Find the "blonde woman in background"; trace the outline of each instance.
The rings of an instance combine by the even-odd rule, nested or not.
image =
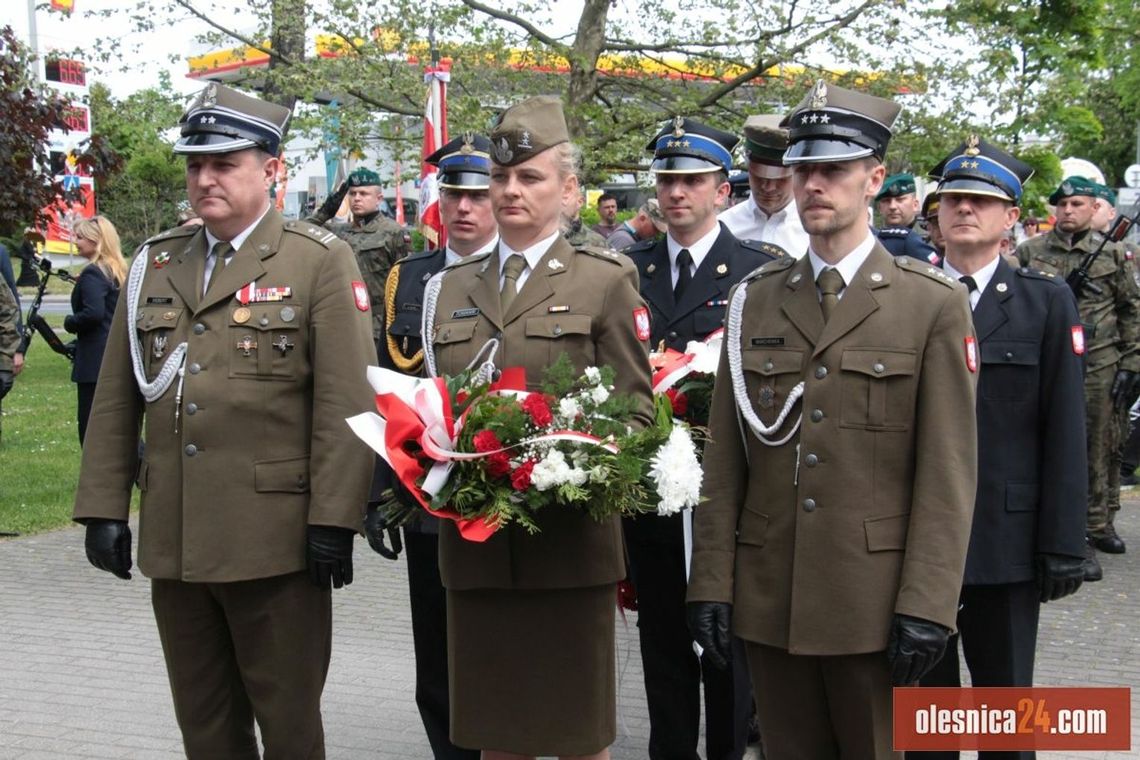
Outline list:
[[[117,231],[110,221],[101,215],[75,223],[74,229],[75,242],[81,256],[90,262],[81,272],[71,295],[72,313],[64,321],[64,329],[77,335],[75,355],[71,379],[77,384],[78,404],[77,415],[79,439],[83,443],[103,354],[120,290],[126,279],[126,268]]]

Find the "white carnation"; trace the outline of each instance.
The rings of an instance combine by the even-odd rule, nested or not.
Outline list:
[[[582,412],[582,408],[576,398],[572,397],[566,397],[559,400],[559,413],[566,421],[574,421]]]
[[[594,403],[599,405],[605,402],[610,396],[609,390],[603,385],[599,384],[594,387],[591,391],[591,397]]]
[[[546,491],[568,483],[576,485],[583,485],[589,478],[590,472],[572,466],[567,460],[563,452],[553,447],[535,465],[531,474],[531,483],[538,491]]]
[[[688,429],[681,425],[676,425],[667,440],[658,450],[652,459],[649,473],[655,484],[660,501],[657,510],[659,515],[673,515],[688,507],[694,507],[699,501],[702,473],[697,456],[696,448]]]
[[[688,365],[691,372],[715,375],[718,367],[720,348],[722,341],[718,338],[707,343],[702,341],[691,341],[686,345],[685,353],[691,354],[693,358]]]
[[[596,385],[601,382],[601,376],[599,367],[585,367],[584,373],[586,378],[589,383]]]

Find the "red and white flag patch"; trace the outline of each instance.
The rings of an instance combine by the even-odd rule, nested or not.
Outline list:
[[[646,307],[640,307],[633,310],[633,317],[636,334],[638,339],[642,341],[649,341],[651,334],[651,325],[649,312]]]
[[[1071,327],[1071,334],[1072,350],[1077,356],[1085,354],[1085,339],[1082,325],[1075,325]]]
[[[352,281],[352,289],[356,307],[363,312],[368,312],[370,309],[370,297],[365,283],[361,281]]]
[[[974,336],[967,336],[965,339],[965,355],[967,368],[972,373],[976,373],[978,369],[977,342]]]

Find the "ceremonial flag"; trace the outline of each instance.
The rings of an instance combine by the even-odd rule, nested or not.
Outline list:
[[[402,190],[401,163],[397,160],[395,163],[395,221],[402,227],[406,224],[403,202]]]
[[[428,85],[421,162],[420,200],[418,213],[421,232],[427,241],[429,248],[444,248],[446,237],[440,216],[438,188],[436,184],[436,168],[424,160],[448,141],[446,117],[446,87],[450,77],[450,60],[444,60],[428,66],[423,77]]]

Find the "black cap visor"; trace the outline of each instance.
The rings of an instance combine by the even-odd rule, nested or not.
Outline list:
[[[834,139],[807,139],[792,143],[785,153],[783,160],[785,164],[817,162],[833,162],[854,160],[874,155],[874,151],[869,147],[850,141]]]
[[[939,196],[949,193],[986,196],[999,198],[1013,203],[1017,202],[1011,192],[995,183],[971,177],[951,177],[942,181],[937,187],[936,192]]]
[[[464,190],[472,190],[489,189],[490,183],[488,174],[477,172],[441,172],[438,177],[438,183],[440,187]]]
[[[719,162],[688,155],[659,156],[652,163],[649,169],[651,172],[666,173],[700,173],[726,170]]]

